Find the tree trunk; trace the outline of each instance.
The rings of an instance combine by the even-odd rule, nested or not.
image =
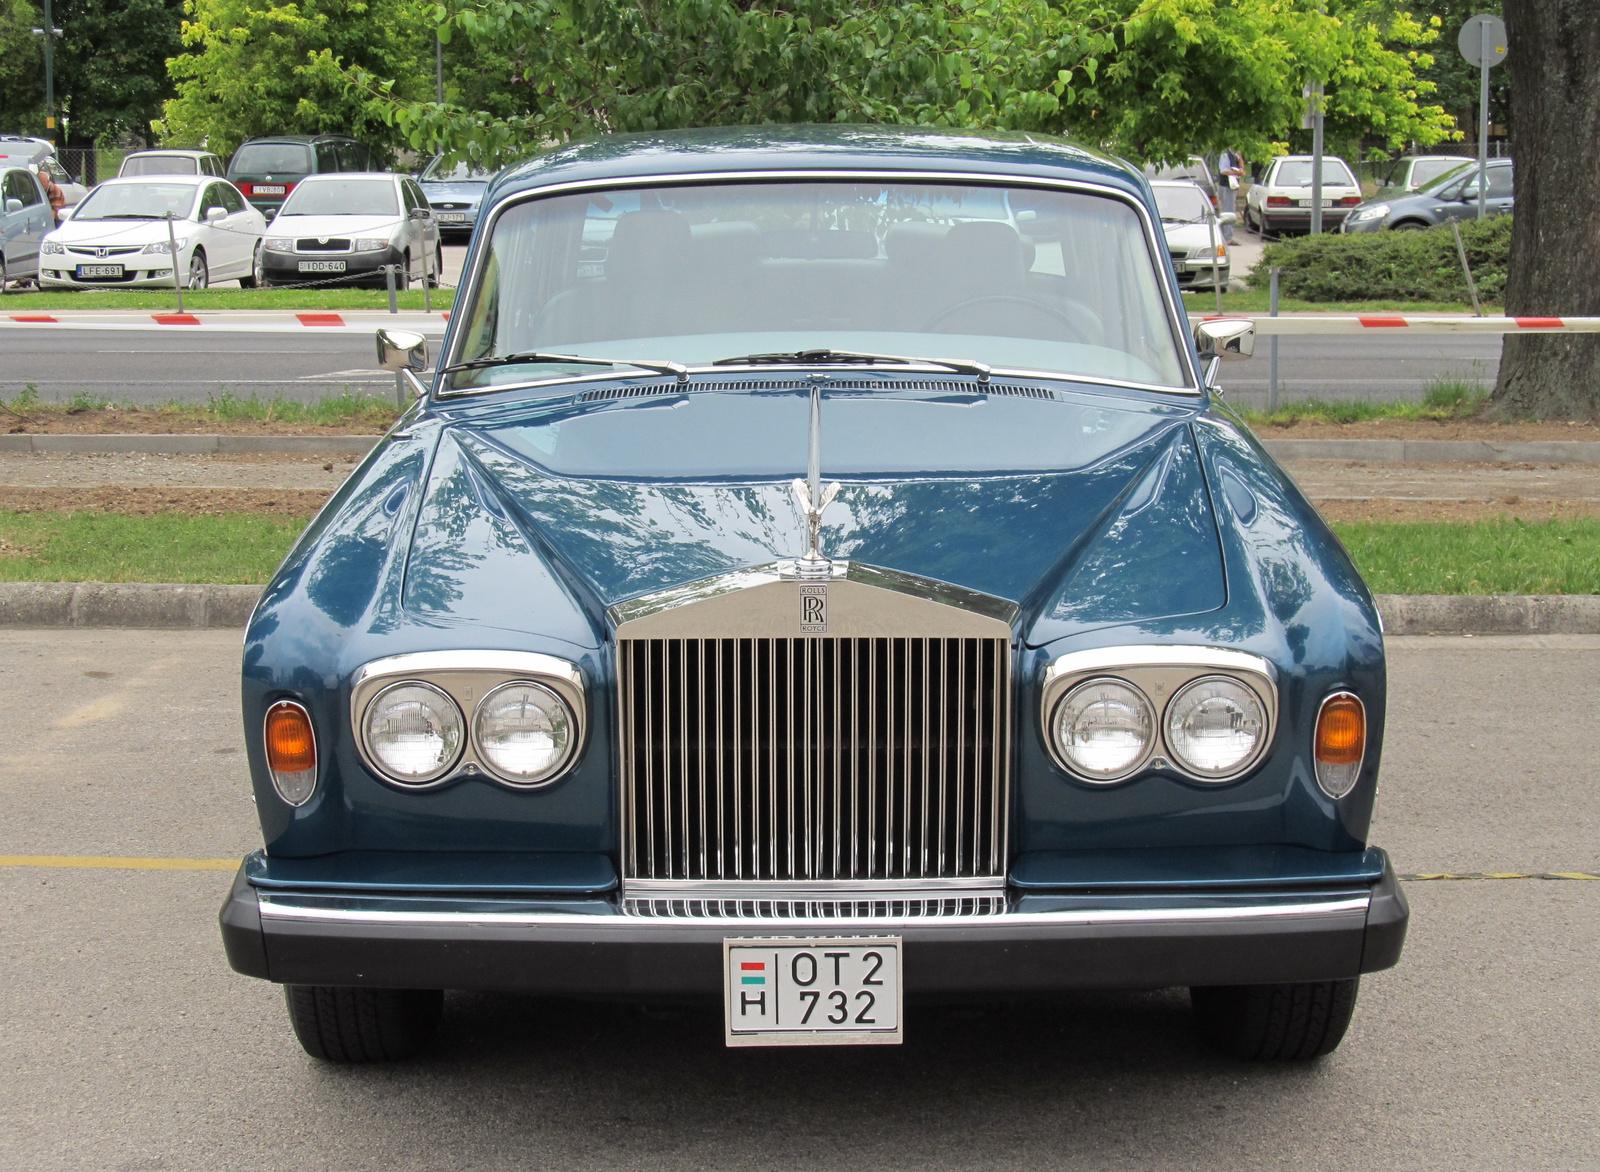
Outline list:
[[[1600,74],[1600,5],[1594,0],[1505,0],[1503,10],[1508,33],[1508,58],[1500,68],[1510,69],[1512,122],[1515,126],[1515,215],[1505,301],[1508,316],[1600,316]],[[1502,416],[1553,419],[1600,419],[1600,334],[1507,335],[1492,403]]]

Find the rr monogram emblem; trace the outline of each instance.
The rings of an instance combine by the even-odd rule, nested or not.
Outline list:
[[[803,585],[799,587],[800,615],[800,634],[825,634],[827,629],[827,585]]]

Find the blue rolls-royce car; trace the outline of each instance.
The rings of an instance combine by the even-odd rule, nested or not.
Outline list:
[[[1188,988],[1198,1031],[1240,1059],[1314,1059],[1340,1043],[1363,975],[1398,962],[1409,911],[1385,853],[1368,845],[1385,711],[1384,640],[1371,595],[1323,520],[1218,396],[1218,361],[1251,351],[1248,321],[1186,322],[1148,183],[1120,161],[1040,136],[920,130],[768,127],[605,138],[561,148],[499,176],[485,198],[457,305],[430,380],[423,338],[380,331],[379,358],[416,400],[301,537],[263,594],[245,636],[242,711],[265,848],[245,858],[220,917],[232,967],[284,986],[293,1030],[310,1055],[343,1063],[401,1058],[427,1044],[450,989],[718,1004],[728,1045],[899,1043],[916,1000],[1046,997],[1081,988]]]

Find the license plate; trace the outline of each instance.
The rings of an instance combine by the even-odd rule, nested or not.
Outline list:
[[[1314,206],[1314,200],[1310,199],[1301,199],[1297,201],[1300,208],[1310,208]],[[1326,197],[1323,201],[1323,207],[1328,208],[1335,206],[1335,200]]]
[[[901,937],[850,937],[840,938],[724,939],[727,1046],[894,1044],[902,1043]]]
[[[81,278],[119,278],[124,276],[124,266],[120,264],[93,265],[81,264],[76,267],[76,275]]]
[[[437,220],[442,223],[464,223],[466,219],[465,213],[456,213],[445,212],[441,213],[436,213]]]
[[[346,271],[347,262],[343,260],[303,260],[298,263],[298,271],[302,273],[319,272],[342,272]]]
[[[285,185],[266,185],[258,184],[252,186],[252,194],[263,195],[284,195],[286,191]]]

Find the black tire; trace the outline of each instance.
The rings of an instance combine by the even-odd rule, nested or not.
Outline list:
[[[436,245],[436,250],[431,274],[426,277],[429,288],[436,289],[440,287],[442,268],[442,241]]]
[[[260,258],[261,246],[259,241],[252,254],[251,267],[251,275],[239,278],[239,284],[242,289],[253,289],[258,287],[258,279],[257,274],[261,271]]]
[[[1358,979],[1306,983],[1250,986],[1197,987],[1190,990],[1193,1019],[1199,1033],[1223,1052],[1242,1061],[1309,1061],[1331,1052],[1340,1044],[1352,1017],[1359,984]]]
[[[363,1063],[401,1060],[415,1055],[432,1039],[442,1015],[443,993],[438,990],[411,990],[285,985],[285,996],[291,1024],[302,1047],[312,1057],[335,1063]]]
[[[7,290],[9,278],[3,257],[0,257],[0,295],[6,294]]]
[[[1415,220],[1405,220],[1389,226],[1391,231],[1419,231],[1424,230],[1431,226],[1423,222]]]

